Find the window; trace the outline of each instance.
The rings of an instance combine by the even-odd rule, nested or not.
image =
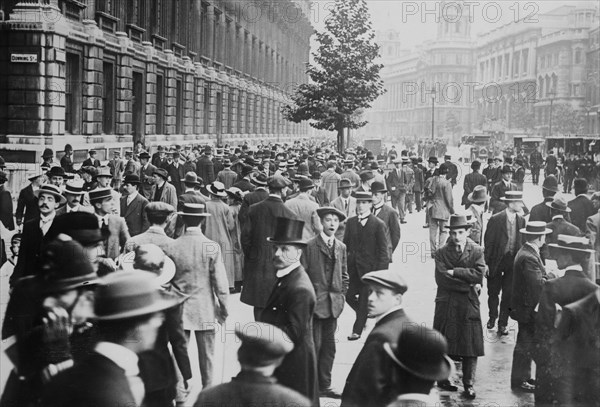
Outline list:
[[[462,63],[462,55],[460,54],[456,54],[456,63],[457,65],[461,65]]]
[[[554,66],[558,65],[559,61],[559,55],[560,54],[557,53],[553,54],[553,64]]]
[[[176,134],[183,134],[182,128],[183,118],[183,85],[181,79],[176,79],[176,98],[175,102],[176,102],[175,108],[176,112],[176,124],[175,128]]]
[[[580,85],[578,84],[574,84],[573,87],[573,96],[580,96]]]
[[[517,76],[519,75],[520,59],[520,54],[519,52],[515,52],[513,55],[513,76]]]
[[[502,75],[502,66],[503,68],[502,60],[502,56],[499,56],[497,59],[497,65],[498,77],[501,77]],[[493,74],[492,72],[493,78],[496,78]]]
[[[252,99],[252,95],[248,93],[246,99],[246,115],[245,132],[246,134],[250,134],[253,132],[253,128],[251,126],[251,117]]]
[[[164,76],[159,74],[156,79],[156,134],[164,134]]]
[[[582,59],[582,53],[580,48],[579,48],[575,50],[575,64],[580,64]]]
[[[527,73],[528,69],[528,60],[529,56],[528,53],[528,49],[524,49],[522,52],[522,71],[525,75]]]
[[[216,132],[218,135],[222,134],[223,128],[222,129],[223,113],[223,100],[222,93],[217,91],[216,96]]]
[[[102,111],[103,118],[102,125],[102,130],[104,134],[114,134],[115,100],[115,73],[114,64],[111,62],[104,62],[103,65]]]
[[[203,133],[208,135],[209,131],[210,109],[210,85],[208,84],[204,87],[203,106]]]
[[[233,89],[230,89],[230,91],[228,95],[227,106],[227,133],[231,135],[234,131],[234,116],[233,112],[234,100],[234,96]]]
[[[65,132],[72,134],[79,134],[81,130],[82,104],[81,71],[80,73],[80,54],[67,52],[66,59],[66,68],[65,77],[67,78],[65,92]]]
[[[242,118],[243,106],[242,101],[242,97],[243,95],[241,90],[239,90],[238,93],[237,106],[238,104],[237,111],[238,123],[237,130],[237,134],[241,134],[245,132],[245,129],[242,129],[243,123]]]
[[[212,58],[210,45],[209,42],[209,35],[208,12],[208,6],[206,3],[202,3],[201,8],[201,49],[202,55],[209,59]]]

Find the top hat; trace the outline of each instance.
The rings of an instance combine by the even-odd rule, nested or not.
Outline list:
[[[552,209],[559,211],[568,213],[571,212],[571,208],[568,207],[567,202],[564,197],[560,195],[556,195],[552,201],[550,202],[546,202],[546,205]]]
[[[525,228],[520,229],[520,233],[530,235],[544,235],[552,233],[552,230],[546,227],[546,223],[542,221],[531,221],[527,223]]]
[[[134,271],[124,271],[107,275],[96,288],[94,309],[97,319],[102,321],[128,319],[134,317],[151,314],[171,308],[180,302],[174,298],[166,298],[161,295],[160,288],[156,281],[156,275],[145,271],[136,270]]]
[[[384,184],[378,181],[376,181],[371,185],[371,189],[370,191],[372,194],[377,193],[387,193],[387,189],[386,189]]]
[[[193,184],[199,186],[202,184],[198,182],[198,177],[196,173],[192,171],[188,171],[185,175],[184,179],[182,179],[180,180],[186,184]]]
[[[121,264],[124,271],[129,271],[138,270],[150,272],[155,274],[156,278],[155,282],[160,285],[164,285],[169,284],[175,275],[176,267],[173,261],[167,256],[161,248],[154,244],[148,243],[137,246],[135,250],[125,254],[121,258]]]
[[[100,166],[102,167],[98,167],[96,175],[95,174],[94,178],[102,177],[106,177],[113,178],[109,167],[107,166]]]
[[[321,207],[316,210],[319,217],[322,218],[326,215],[331,214],[333,214],[337,216],[340,222],[344,221],[346,218],[345,214],[336,208],[332,207]]]
[[[374,178],[375,177],[372,171],[370,170],[364,170],[366,171],[361,171],[359,175],[361,182],[366,182]]]
[[[254,322],[243,327],[238,326],[235,330],[236,335],[242,341],[238,351],[238,358],[241,364],[253,366],[268,366],[275,363],[293,350],[294,346],[293,342],[284,331],[272,325],[262,322]]]
[[[143,151],[143,152],[139,154],[138,158],[141,159],[148,159],[150,158],[150,154],[146,151]]]
[[[470,202],[475,203],[481,203],[486,202],[488,198],[487,194],[487,190],[485,186],[481,185],[477,185],[473,190],[468,196],[467,198]]]
[[[63,194],[80,195],[86,194],[85,193],[84,189],[83,191],[84,182],[81,180],[74,180],[66,182],[65,189],[64,188]]]
[[[203,217],[207,217],[212,215],[206,211],[206,205],[199,203],[184,203],[183,208],[182,206],[182,211],[177,212],[177,214],[182,216]]]
[[[407,284],[400,274],[397,270],[385,269],[387,270],[381,270],[368,272],[361,278],[364,283],[375,283],[382,286],[389,288],[400,294],[404,294],[407,290]]]
[[[593,248],[589,239],[585,237],[580,237],[569,235],[559,234],[557,238],[557,243],[551,243],[547,245],[555,249],[559,249],[568,250],[587,253],[591,254],[596,252]]]
[[[95,284],[99,281],[98,277],[92,266],[82,245],[65,234],[59,234],[57,238],[48,244],[43,251],[41,260],[44,283],[44,292],[62,292],[86,286],[91,286]]]
[[[451,359],[446,354],[448,349],[447,342],[443,335],[439,332],[433,329],[422,326],[419,326],[401,330],[396,346],[386,341],[383,346],[385,352],[394,362],[398,366],[405,371],[421,379],[429,381],[440,381],[448,379],[452,371],[454,365]]]
[[[293,245],[299,245],[306,246],[306,241],[302,238],[305,221],[282,217],[277,217],[275,223],[275,231],[273,237],[267,237],[267,241],[274,244]]]
[[[250,181],[254,184],[260,186],[266,186],[267,184],[267,176],[263,173],[252,173],[250,176]]]
[[[543,183],[542,188],[545,189],[549,191],[558,192],[559,190],[558,185],[558,181],[556,177],[552,175],[548,175],[544,180]]]
[[[42,155],[42,158],[50,158],[54,156],[53,150],[49,148],[45,148]]]
[[[169,176],[167,171],[163,168],[157,168],[153,171],[153,175],[158,175],[166,181],[167,181]]]
[[[108,187],[106,188],[97,188],[93,190],[89,191],[89,197],[91,203],[103,200],[107,198],[112,198],[112,189]]]
[[[353,194],[354,198],[358,201],[372,201],[372,193],[368,192],[359,191],[355,191]]]
[[[313,181],[311,179],[303,177],[305,178],[299,178],[299,190],[302,191],[306,191],[311,189],[315,186]]]
[[[66,177],[66,174],[63,168],[59,166],[54,166],[45,174],[50,178],[54,176],[65,177]]]
[[[123,180],[123,184],[127,184],[138,185],[141,183],[139,176],[136,174],[126,174]]]
[[[467,216],[464,214],[452,214],[450,217],[449,222],[445,227],[448,229],[468,229],[472,227],[472,223],[471,223],[467,220]]]
[[[57,229],[59,233],[63,233],[67,235],[84,246],[89,246],[97,243],[107,238],[110,232],[108,230],[99,228],[98,219],[95,214],[81,211],[75,212],[68,212],[56,218],[57,224]]]
[[[428,158],[428,162],[431,163],[438,164],[439,162],[438,158],[434,156],[432,156]]]
[[[227,195],[225,191],[225,186],[222,182],[216,181],[215,181],[210,184],[206,188],[209,193],[218,197],[227,197]]]
[[[523,200],[523,195],[522,191],[506,191],[504,196],[499,199],[506,202],[524,201]]]
[[[40,194],[48,194],[53,195],[59,204],[62,205],[66,203],[66,199],[61,193],[61,189],[53,184],[44,184],[38,189],[33,192],[35,197],[39,198]]]
[[[346,178],[343,178],[339,180],[338,189],[349,189],[353,187],[351,180],[350,180]]]

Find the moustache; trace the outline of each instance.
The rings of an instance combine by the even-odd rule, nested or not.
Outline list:
[[[39,207],[42,208],[49,209],[49,206],[45,204],[43,204]]]

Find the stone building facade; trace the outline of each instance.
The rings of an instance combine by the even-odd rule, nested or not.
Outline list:
[[[131,148],[138,140],[151,147],[161,144],[241,143],[262,140],[289,141],[307,135],[307,125],[289,123],[283,119],[280,110],[297,84],[306,82],[305,65],[309,58],[310,40],[313,30],[308,17],[309,1],[294,0],[245,2],[224,0],[0,0],[0,73],[0,130],[0,153],[10,162],[39,163],[42,150],[48,146],[59,153],[67,142],[73,145],[76,159],[92,148],[98,150],[100,159],[108,158],[112,149]]]
[[[586,110],[586,134],[600,134],[600,28],[596,28],[590,31],[588,48],[586,58],[587,72],[585,88],[586,92],[584,109]]]

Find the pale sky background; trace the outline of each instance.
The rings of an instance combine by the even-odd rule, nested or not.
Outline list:
[[[411,48],[429,39],[435,38],[436,32],[436,23],[434,14],[426,14],[427,10],[435,10],[436,2],[440,8],[442,2],[437,0],[419,0],[415,1],[399,0],[367,0],[370,10],[374,30],[394,29],[401,34],[401,41],[403,48]],[[536,14],[543,13],[563,5],[586,5],[597,8],[600,2],[596,0],[542,0],[538,1],[522,0],[472,0],[469,7],[473,11],[471,36],[475,40],[478,33],[487,31],[514,20],[518,13],[521,18],[531,15],[534,19]],[[328,9],[334,3],[330,0],[313,0],[311,21],[317,30],[321,30],[324,26],[324,20],[328,14]],[[457,2],[448,0],[448,4]],[[496,12],[500,11],[499,17]]]

